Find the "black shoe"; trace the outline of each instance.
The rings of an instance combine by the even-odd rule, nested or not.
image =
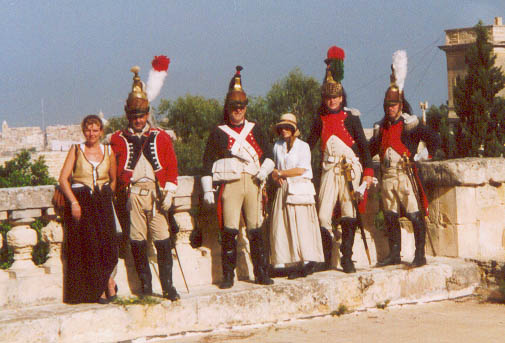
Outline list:
[[[316,262],[312,261],[311,261],[306,264],[305,264],[303,268],[304,270],[305,276],[313,274],[315,271],[316,266]]]
[[[232,287],[234,283],[233,279],[225,279],[219,284],[219,288],[222,289],[228,289]]]
[[[266,285],[270,285],[274,284],[274,282],[268,275],[264,274],[259,277],[255,279],[255,283],[257,284]]]
[[[117,297],[118,287],[116,283],[114,290],[115,288],[115,294],[111,296],[108,296],[107,299],[110,303],[111,302],[117,299]]]
[[[172,301],[176,301],[180,299],[180,295],[177,292],[175,288],[173,286],[168,289],[169,290],[163,291],[163,297]]]
[[[344,273],[355,273],[356,271],[354,264],[352,260],[342,259],[341,261],[341,265],[343,269]]]
[[[110,302],[111,301],[107,298],[104,298],[100,297],[99,299],[98,297],[97,303],[100,304],[109,304]]]
[[[388,255],[383,261],[377,262],[376,266],[378,267],[382,267],[390,265],[396,265],[401,264],[401,258],[398,256],[394,255]]]
[[[393,243],[390,247],[390,252],[388,256],[383,260],[377,263],[376,266],[378,267],[382,267],[390,265],[397,265],[401,263],[400,250],[401,248],[399,244],[395,244]]]
[[[427,264],[426,258],[423,256],[415,256],[414,260],[413,260],[411,265],[414,267],[420,267]]]
[[[218,287],[221,289],[228,289],[232,287],[234,283],[234,273],[227,273],[225,272],[222,280]]]

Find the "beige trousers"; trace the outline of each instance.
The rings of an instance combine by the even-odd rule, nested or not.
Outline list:
[[[411,213],[419,211],[417,201],[410,181],[401,163],[403,157],[392,148],[388,148],[382,160],[381,167],[382,180],[381,187],[381,193],[384,210],[399,213],[402,205],[407,213]]]
[[[169,239],[169,228],[168,223],[164,215],[158,211],[158,206],[156,206],[156,200],[157,202],[155,183],[153,182],[141,182],[132,185],[129,200],[128,199],[130,218],[130,239],[139,241],[146,240],[150,237],[153,241]]]
[[[381,194],[384,210],[399,213],[402,205],[407,213],[411,213],[419,211],[419,209],[412,185],[407,175],[404,170],[400,168],[391,167],[389,168],[381,168],[382,172]]]
[[[223,223],[224,227],[232,229],[239,229],[240,216],[243,213],[245,217],[246,227],[249,229],[259,228],[263,221],[261,199],[262,201],[261,190],[257,183],[256,184],[252,175],[243,172],[240,179],[226,183],[222,196],[223,216]]]
[[[318,213],[320,226],[329,229],[332,227],[332,221],[333,211],[337,203],[340,207],[341,217],[356,218],[356,213],[352,204],[352,200],[350,195],[349,188],[346,183],[343,170],[340,167],[342,163],[336,163],[333,168],[329,169],[323,171],[321,179],[320,189],[318,197]],[[352,181],[354,189],[358,188],[361,176],[359,167],[356,167],[353,181]]]

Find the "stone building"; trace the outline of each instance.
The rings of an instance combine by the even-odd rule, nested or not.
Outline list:
[[[0,133],[0,155],[11,155],[23,149],[38,151],[68,151],[72,143],[82,142],[83,137],[80,125],[67,125],[47,126],[45,130],[39,127],[19,127],[13,128],[9,127],[6,121],[2,122],[2,130]]]
[[[24,127],[10,128],[5,120],[2,124],[2,130],[0,134],[0,153],[12,153],[24,149],[33,149],[37,151],[44,150],[45,144],[44,133],[40,127]]]
[[[465,56],[466,49],[475,41],[476,37],[473,26],[468,28],[458,28],[445,30],[445,45],[438,47],[446,53],[448,82],[448,95],[449,117],[456,118],[454,110],[453,91],[458,76],[463,77],[466,71]],[[505,73],[505,25],[503,25],[502,17],[495,17],[492,25],[484,26],[488,31],[489,42],[493,45],[493,52],[496,56],[495,65],[501,67]],[[505,89],[498,94],[505,97]]]

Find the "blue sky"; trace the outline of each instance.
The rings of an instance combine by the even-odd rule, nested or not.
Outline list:
[[[491,24],[495,16],[505,17],[505,1],[465,0],[386,1],[336,0],[303,1],[299,0],[255,1],[230,0],[226,1],[135,1],[131,0],[113,1],[46,1],[0,0],[0,63],[2,70],[0,81],[0,121],[7,120],[9,126],[36,126],[78,123],[84,115],[102,110],[107,117],[123,114],[124,103],[131,86],[130,66],[141,65],[141,77],[146,80],[152,56],[164,54],[171,58],[167,79],[159,97],[153,102],[156,107],[160,98],[175,99],[188,93],[223,100],[236,64],[243,65],[243,86],[249,95],[264,96],[274,82],[287,75],[293,68],[298,67],[306,74],[322,80],[324,72],[324,59],[328,47],[335,44],[346,51],[344,86],[348,94],[350,105],[361,110],[363,125],[369,127],[382,116],[382,100],[389,81],[391,54],[398,49],[406,49],[409,59],[409,71],[405,87],[406,96],[418,115],[420,100],[438,105],[447,101],[447,79],[445,54],[437,47],[445,43],[444,29],[474,26],[480,18],[486,24]]]

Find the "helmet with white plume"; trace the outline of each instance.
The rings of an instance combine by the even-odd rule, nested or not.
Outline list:
[[[155,56],[152,62],[152,69],[150,70],[148,79],[147,86],[142,82],[139,75],[140,67],[135,66],[130,69],[134,73],[132,89],[126,101],[125,110],[127,116],[132,116],[141,115],[149,113],[150,108],[149,103],[154,100],[159,93],[165,79],[170,61],[170,59],[162,55],[160,56]]]
[[[394,105],[398,104],[403,105],[405,101],[403,89],[404,89],[405,80],[407,75],[407,55],[405,50],[399,50],[393,53],[393,62],[391,66],[392,72],[390,76],[390,85],[387,90],[385,94],[384,101],[384,110],[386,110],[386,107],[390,105]]]

